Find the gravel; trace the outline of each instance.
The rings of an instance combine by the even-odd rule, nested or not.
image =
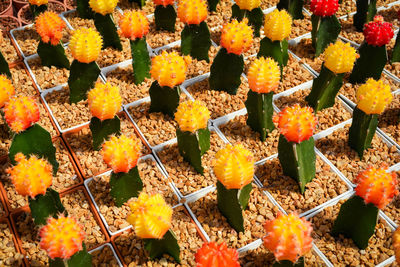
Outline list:
[[[339,23],[340,21],[342,27],[341,31],[339,35],[348,39],[356,43],[360,44],[363,42],[364,38],[364,36],[362,32],[357,32],[355,27],[353,25],[353,16],[349,16],[351,17],[340,19],[339,18]]]
[[[400,24],[399,23],[398,11],[400,10],[400,6],[399,5],[395,5],[391,7],[392,8],[382,10],[376,13],[379,15],[383,16],[385,22],[389,22],[390,23],[394,26],[393,28],[395,31],[395,28],[399,27]]]
[[[399,94],[398,94],[393,97],[393,99],[391,103],[382,114],[378,117],[379,122],[378,127],[382,130],[397,143],[400,144],[400,127],[399,123],[400,111],[400,101]]]
[[[6,60],[9,64],[15,62],[19,60],[19,55],[18,55],[16,50],[7,34],[3,33],[2,35],[2,39],[0,36],[0,50],[2,53],[2,54]]]
[[[13,236],[12,229],[10,229],[8,225],[5,221],[1,221],[0,224],[0,265],[3,266],[19,266],[23,265],[23,255],[19,253],[18,252],[13,241]]]
[[[115,267],[119,266],[117,261],[110,247],[105,245],[102,249],[94,251],[90,253],[92,256],[92,266],[101,267],[106,267],[110,266]]]
[[[29,74],[27,72],[23,64],[19,64],[10,69],[10,71],[12,75],[12,81],[17,95],[18,94],[31,96],[35,96],[39,93],[38,92],[34,86],[34,84],[33,80]]]

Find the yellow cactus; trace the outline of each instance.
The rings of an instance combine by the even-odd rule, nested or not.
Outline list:
[[[116,7],[118,3],[118,0],[90,0],[89,3],[90,6],[93,11],[100,14],[104,16],[113,12]]]
[[[29,0],[29,2],[32,6],[33,5],[39,6],[48,4],[48,0]]]
[[[392,238],[392,242],[395,253],[395,256],[397,264],[400,264],[400,227],[398,227],[394,232]]]
[[[247,51],[251,46],[253,39],[253,32],[252,28],[248,24],[248,19],[244,18],[241,22],[234,20],[224,25],[221,34],[221,38],[220,45],[226,49],[229,53],[233,53],[239,55]]]
[[[261,0],[235,0],[236,4],[238,5],[240,9],[245,10],[251,11],[252,10],[255,8],[256,8],[260,7],[261,3]]]
[[[17,153],[15,156],[16,165],[6,170],[8,174],[10,174],[12,182],[13,183],[18,194],[25,196],[30,196],[32,199],[41,194],[44,195],[46,191],[52,184],[52,165],[45,160],[44,159],[40,159],[33,155],[32,154],[28,160],[22,153]]]
[[[14,132],[18,133],[28,128],[38,121],[39,121],[40,117],[40,113],[39,108],[33,98],[25,96],[21,96],[17,97],[11,97],[5,105],[4,110],[4,116],[8,125]]]
[[[292,19],[290,15],[287,11],[283,9],[279,11],[280,10],[276,9],[275,10],[269,13],[265,16],[264,30],[265,36],[269,38],[272,41],[281,41],[289,37],[289,36],[291,32],[292,23]]]
[[[207,108],[205,104],[200,101],[188,101],[180,103],[175,114],[175,120],[178,124],[181,131],[185,131],[194,132],[201,129],[207,128],[207,124],[210,117],[210,112]]]
[[[0,75],[0,108],[3,108],[6,102],[8,102],[12,95],[13,96],[15,93],[15,89],[13,85],[12,84],[11,80],[8,79],[7,76],[3,75]]]
[[[155,56],[152,60],[152,64],[150,73],[152,78],[156,80],[160,86],[167,86],[171,88],[175,87],[175,86],[180,84],[184,81],[186,76],[187,66],[190,62],[190,58],[188,57],[183,58],[176,52],[169,52],[163,51],[162,55]]]
[[[42,41],[45,43],[49,43],[49,42],[53,45],[58,45],[62,37],[62,32],[66,25],[64,21],[54,12],[49,11],[45,11],[38,16],[35,21],[35,27],[37,32],[40,36]]]
[[[215,175],[220,182],[228,189],[240,189],[251,182],[253,178],[254,172],[254,159],[252,153],[248,150],[244,148],[242,144],[238,144],[234,146],[228,144],[225,148],[218,151],[215,156],[216,160],[214,167],[214,171]]]
[[[64,215],[60,215],[58,219],[51,217],[47,220],[47,224],[41,228],[39,234],[41,239],[40,243],[40,247],[45,250],[48,254],[50,258],[55,259],[55,258],[68,259],[83,248],[82,242],[84,241],[85,233],[82,226],[74,219],[69,217],[64,217]]]
[[[140,39],[146,36],[149,31],[149,22],[146,16],[140,11],[137,11],[133,10],[131,11],[125,11],[123,15],[120,19],[119,24],[120,29],[119,31],[120,35],[121,35],[131,40]]]
[[[100,34],[95,30],[91,28],[83,28],[85,27],[75,30],[70,40],[69,48],[73,57],[78,61],[82,63],[91,63],[97,59],[101,51],[103,42]]]
[[[206,1],[207,0],[180,0],[178,6],[177,15],[178,17],[183,23],[188,24],[199,24],[204,21],[207,17],[208,11],[208,5]]]
[[[121,108],[122,100],[118,87],[113,86],[109,83],[104,84],[102,83],[96,83],[95,88],[89,91],[88,96],[88,102],[89,108],[93,116],[98,118],[102,121],[108,119],[112,119]]]
[[[248,71],[248,76],[247,74],[249,87],[253,91],[259,93],[267,93],[275,91],[278,87],[280,82],[280,68],[278,65],[278,63],[271,58],[266,58],[262,57],[255,60],[251,65]]]
[[[132,201],[129,205],[131,210],[131,214],[127,217],[127,221],[132,225],[137,236],[141,238],[150,238],[161,239],[170,228],[171,226],[172,215],[173,211],[171,207],[167,205],[161,194],[149,195],[143,192],[142,191],[136,201]]]
[[[357,107],[361,110],[367,114],[381,114],[384,110],[390,103],[392,100],[393,96],[392,96],[390,87],[388,84],[384,84],[382,80],[376,81],[371,78],[369,78],[365,84],[361,85],[358,89],[356,94],[357,102]]]
[[[356,50],[349,44],[351,43],[346,43],[346,44],[339,40],[335,44],[331,43],[325,50],[323,55],[324,59],[324,66],[330,70],[335,73],[344,73],[352,71],[354,63],[358,55],[357,56]]]

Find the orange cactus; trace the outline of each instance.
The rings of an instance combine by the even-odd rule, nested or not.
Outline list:
[[[28,159],[21,153],[15,154],[15,161],[18,163],[13,167],[7,169],[7,173],[10,174],[12,182],[14,185],[16,190],[20,195],[25,196],[30,196],[32,199],[41,194],[44,195],[46,191],[52,184],[52,165],[45,160],[44,159],[40,159],[33,155]]]
[[[286,108],[273,118],[274,122],[277,124],[280,131],[285,137],[287,141],[292,142],[299,143],[305,140],[307,140],[312,136],[317,124],[317,120],[313,112],[312,108],[308,107],[302,107],[298,104]]]
[[[82,226],[73,218],[65,217],[62,215],[57,219],[51,217],[47,220],[47,224],[41,228],[39,234],[41,239],[40,243],[40,247],[45,250],[48,254],[50,258],[55,259],[55,258],[68,259],[83,248],[82,242],[84,241],[85,233]]]
[[[35,22],[36,32],[40,35],[41,39],[44,43],[49,43],[49,42],[53,45],[58,45],[62,37],[62,32],[66,25],[64,21],[55,13],[50,11],[47,11],[42,13],[36,18]]]
[[[137,236],[141,238],[152,238],[161,239],[170,228],[171,227],[172,215],[173,211],[171,207],[167,205],[164,199],[161,194],[149,195],[143,192],[141,192],[138,198],[134,201],[129,204],[132,213],[128,216],[127,220],[133,227]]]
[[[121,35],[131,40],[140,39],[146,36],[149,31],[149,22],[147,18],[142,12],[133,10],[131,11],[125,11],[123,15],[120,19],[119,24],[120,29],[119,31],[120,35]]]
[[[400,228],[397,228],[393,234],[392,239],[392,243],[394,248],[396,260],[397,264],[400,264]]]
[[[17,133],[23,131],[31,126],[39,120],[40,114],[38,106],[33,98],[26,96],[20,96],[18,97],[13,97],[8,100],[10,101],[6,103],[4,109],[4,115],[7,123],[12,130]]]
[[[0,108],[3,108],[6,102],[8,102],[12,95],[13,96],[15,93],[15,89],[13,85],[12,84],[11,80],[8,79],[7,76],[3,75],[0,75]]]
[[[240,9],[245,10],[251,11],[255,8],[256,8],[260,7],[261,3],[261,0],[235,0],[236,4],[238,5]]]
[[[160,86],[167,86],[171,88],[184,82],[186,76],[187,66],[190,62],[190,57],[184,57],[186,58],[180,57],[178,53],[174,51],[169,53],[165,51],[161,55],[155,56],[152,60],[152,64],[150,73],[152,78],[156,80]]]
[[[101,153],[105,162],[108,166],[112,168],[114,173],[124,172],[126,173],[136,166],[140,155],[141,146],[141,142],[139,139],[125,136],[125,135],[118,136],[120,137],[113,136],[107,141],[103,143]]]
[[[175,120],[178,124],[180,129],[183,131],[195,132],[196,130],[207,128],[207,124],[210,117],[210,112],[205,105],[205,104],[200,101],[187,101],[179,104],[179,105],[175,114]]]
[[[163,5],[165,7],[169,5],[173,5],[175,1],[176,0],[153,0],[155,5]]]
[[[207,17],[208,13],[206,0],[180,0],[178,6],[177,15],[182,22],[186,24],[199,24],[204,21]]]
[[[48,0],[28,0],[29,2],[29,4],[39,6],[43,5],[48,4]]]
[[[69,48],[73,57],[77,60],[82,63],[91,63],[97,59],[101,51],[103,42],[101,37],[99,33],[95,30],[90,28],[80,28],[75,30],[70,40]]]
[[[88,96],[88,102],[89,108],[93,116],[98,118],[102,121],[108,119],[112,119],[121,108],[122,100],[118,87],[113,86],[109,83],[104,84],[102,83],[96,83],[95,88],[89,91]]]
[[[386,172],[388,166],[384,166],[377,168],[370,166],[365,170],[359,173],[355,180],[357,186],[355,190],[357,195],[363,198],[366,204],[371,203],[378,207],[379,209],[383,209],[386,205],[390,203],[395,196],[399,194],[399,192],[397,189],[397,177],[395,173],[390,173]]]
[[[233,53],[239,55],[247,51],[251,46],[253,39],[253,32],[252,28],[248,24],[248,19],[244,18],[241,22],[234,20],[232,22],[225,24],[222,30],[221,35],[221,40],[220,42],[221,46],[225,48],[229,53]]]
[[[251,65],[249,69],[247,77],[248,77],[249,88],[253,91],[259,93],[267,93],[275,91],[278,88],[280,80],[280,69],[277,63],[271,58],[266,58],[262,57],[255,60]]]
[[[197,267],[211,267],[209,266],[218,267],[223,267],[227,266],[232,267],[240,267],[238,260],[239,257],[236,249],[228,248],[224,242],[219,245],[213,241],[209,243],[204,243],[202,247],[198,250],[195,256]]]
[[[313,229],[310,222],[307,221],[303,218],[299,218],[297,214],[292,214],[286,215],[279,213],[276,219],[272,220],[266,221],[264,227],[266,231],[266,235],[263,240],[265,247],[274,253],[275,258],[277,261],[286,260],[292,261],[294,263],[311,249],[312,245],[312,239],[311,234]]]

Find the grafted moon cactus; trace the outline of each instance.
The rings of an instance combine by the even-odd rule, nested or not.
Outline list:
[[[226,243],[223,242],[219,244],[215,242],[211,242],[207,243],[204,243],[202,247],[199,249],[195,255],[196,262],[198,267],[221,266],[241,267],[238,260],[239,256],[237,250],[227,247]]]

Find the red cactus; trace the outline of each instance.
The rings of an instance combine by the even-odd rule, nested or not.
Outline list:
[[[330,16],[334,15],[337,11],[339,7],[339,5],[338,0],[311,0],[310,8],[312,13],[317,16],[323,17]]]
[[[227,266],[232,267],[239,267],[240,265],[238,261],[238,254],[237,250],[233,249],[227,247],[225,243],[218,245],[214,242],[206,243],[197,251],[195,256],[197,267],[210,267],[208,266],[221,267]]]
[[[394,34],[392,27],[392,24],[385,22],[384,21],[382,16],[375,16],[373,21],[369,22],[369,23],[364,25],[364,32],[363,30],[365,40],[369,45],[376,46],[382,46],[388,44],[392,38]]]

